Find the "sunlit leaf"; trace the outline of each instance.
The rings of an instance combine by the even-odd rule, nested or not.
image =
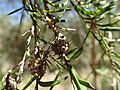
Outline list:
[[[95,90],[95,89],[89,82],[84,80],[78,79],[80,83],[81,84],[91,89],[94,89]]]
[[[37,19],[41,19],[43,17],[41,15],[37,14],[33,14],[33,16]]]
[[[69,55],[75,51],[76,51],[77,48],[76,48],[69,50],[66,54],[66,56]]]
[[[26,11],[33,12],[37,12],[39,11],[29,9],[25,9]]]
[[[120,70],[120,63],[119,62],[114,60],[115,61],[113,61],[116,67],[116,68]]]
[[[50,5],[56,8],[63,8],[63,3],[53,3],[48,1],[49,5]],[[58,1],[59,0],[57,0],[57,1]]]
[[[77,58],[81,55],[83,48],[82,46],[81,48],[77,49],[75,53],[74,53],[70,59],[71,60],[73,60]]]
[[[114,22],[103,24],[105,23],[97,23],[98,26],[104,27],[111,26],[119,22],[120,20],[117,20],[113,21]]]
[[[56,85],[61,83],[65,81],[68,77],[68,76],[65,77],[59,80],[51,81],[45,82],[39,81],[39,85],[43,87],[48,87]]]
[[[45,12],[52,13],[63,12],[64,10],[64,8],[60,8],[60,9],[48,10],[42,10]],[[70,8],[66,8],[66,11],[70,11],[72,9]]]
[[[67,6],[69,2],[69,0],[67,0],[64,2],[64,6]]]
[[[71,69],[69,71],[71,78],[74,82],[78,90],[82,90],[81,85],[78,79],[79,76],[74,68],[75,67],[71,67]]]
[[[105,8],[101,8],[94,11],[95,10],[92,11],[84,8],[80,6],[75,5],[71,0],[71,3],[74,7],[76,11],[78,11],[82,14],[86,16],[95,15],[100,15],[112,9],[113,7],[114,9],[114,3],[112,2],[104,7]]]
[[[112,55],[117,58],[120,59],[120,54],[113,52],[112,51]]]
[[[81,80],[79,75],[73,67],[71,69],[71,73],[72,79],[74,79],[76,85],[80,85],[80,84],[87,87],[95,90],[95,89],[88,81],[82,80]],[[82,89],[81,88],[81,90],[82,90]]]
[[[108,50],[110,50],[110,48],[107,41],[106,37],[102,37],[102,38],[99,42],[100,46],[105,49]]]
[[[73,67],[71,67],[70,73],[71,77],[73,80],[78,90],[82,90],[81,85],[85,86],[91,89],[95,89],[94,90],[96,89],[87,81],[83,80],[81,80],[79,75]]]
[[[113,27],[107,26],[109,27],[99,27],[100,30],[107,31],[120,31],[120,27]]]
[[[120,70],[116,68],[115,69],[116,73],[120,76]]]

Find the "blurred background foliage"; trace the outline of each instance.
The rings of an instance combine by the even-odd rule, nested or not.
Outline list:
[[[8,13],[12,11],[16,8],[18,8],[22,6],[21,0],[0,0],[0,80],[4,74],[11,68],[16,65],[20,62],[24,53],[26,45],[26,41],[27,36],[23,37],[21,35],[27,30],[28,30],[32,23],[29,17],[26,13],[27,12],[22,13],[24,14],[22,19],[21,21],[22,11],[12,14],[14,15],[7,16]],[[80,57],[75,60],[71,61],[71,64],[76,68],[82,79],[84,79],[90,81],[94,87],[96,83],[96,86],[97,90],[115,90],[110,87],[112,86],[112,82],[117,83],[117,87],[116,90],[119,90],[120,90],[120,83],[119,78],[114,81],[112,81],[113,76],[112,73],[112,68],[109,59],[101,49],[99,45],[99,42],[95,40],[95,45],[93,45],[93,37],[90,33],[84,45],[84,48]],[[86,35],[88,30],[86,27],[87,25],[84,24],[82,19],[77,13],[74,9],[70,11],[65,13],[63,17],[66,21],[66,22],[61,23],[62,26],[76,29],[76,31],[68,32],[64,32],[71,44],[71,49],[75,47],[78,48],[80,47]],[[115,7],[106,14],[99,15],[96,17],[100,17],[103,19],[98,24],[102,26],[103,24],[112,23],[117,21],[117,23],[113,24],[111,24],[111,27],[115,27],[120,27],[120,25],[119,21],[120,19],[120,1],[118,0],[119,1],[115,0]],[[106,38],[111,39],[109,40],[116,39],[114,40],[119,40],[115,42],[108,42],[110,46],[114,51],[115,52],[119,54],[120,52],[120,48],[119,50],[120,45],[119,41],[120,35],[120,28],[118,30],[118,32],[116,29],[112,31],[107,30],[109,29],[104,29],[102,33],[104,33]],[[105,7],[105,5],[114,0],[80,0],[81,3],[87,2],[91,1],[89,5],[85,5],[86,10],[97,10],[98,8]],[[73,90],[69,84],[69,82],[64,82],[61,86],[57,86],[54,90],[58,90],[60,87],[60,90]],[[55,69],[53,66],[53,73],[47,72],[50,74],[45,76],[48,78],[44,78],[49,80],[49,79],[54,77]],[[51,35],[51,31],[50,33],[48,29],[44,34],[43,36],[48,40]],[[118,62],[120,62],[120,55],[119,57],[117,54],[118,58],[117,61],[115,57],[113,57],[113,61]],[[95,64],[95,69],[97,74],[95,76],[92,68]],[[45,28],[44,24],[40,22],[41,30]],[[27,82],[27,78],[25,74],[25,82]],[[117,69],[118,73],[119,74],[120,74],[120,70]],[[93,59],[97,60],[94,62],[91,60]],[[115,64],[119,67],[120,67],[118,63]],[[64,2],[66,0],[59,0]],[[71,3],[69,7],[72,7]],[[95,49],[95,52],[93,52],[93,49]],[[111,37],[112,34],[112,39]]]

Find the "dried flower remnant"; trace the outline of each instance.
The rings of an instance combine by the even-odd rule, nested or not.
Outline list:
[[[5,79],[6,83],[4,89],[5,90],[18,90],[17,87],[17,82],[15,78],[11,77],[9,73],[8,73],[6,78]]]

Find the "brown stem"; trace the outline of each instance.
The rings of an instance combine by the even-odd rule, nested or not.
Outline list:
[[[94,85],[96,89],[97,90],[99,90],[98,85],[98,75],[96,71],[97,60],[96,59],[96,47],[97,49],[96,45],[96,41],[94,37],[92,38],[92,42],[91,55],[92,65],[91,65],[93,73],[94,73]],[[95,33],[97,28],[96,25],[95,21],[93,20],[92,19],[91,27],[93,31],[91,31]]]
[[[96,90],[98,90],[97,87],[97,78],[96,65],[96,54],[95,47],[96,49],[95,40],[93,37],[92,42],[91,55],[92,64],[92,68],[94,75],[94,83]]]

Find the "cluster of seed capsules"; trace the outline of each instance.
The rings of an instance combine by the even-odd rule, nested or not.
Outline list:
[[[36,74],[41,77],[45,74],[46,69],[48,65],[47,61],[48,63],[48,57],[46,53],[46,51],[41,51],[43,50],[40,51],[39,49],[35,57],[36,58],[34,58],[30,60],[29,59],[28,66],[28,67],[31,72],[31,74],[35,75]]]
[[[34,74],[32,75],[37,74],[39,76],[43,76],[45,73],[46,69],[48,65],[48,55],[45,55],[44,51],[43,53],[39,53],[42,55],[38,56],[41,58],[33,59],[29,60],[28,67],[31,72],[31,74]],[[58,33],[54,41],[51,46],[51,50],[56,54],[54,55],[60,55],[61,56],[67,52],[69,48],[69,43],[66,39],[66,38],[62,33]]]
[[[31,59],[28,64],[28,68],[30,69],[31,73],[31,74],[35,75],[33,74],[37,74],[39,76],[43,76],[45,74],[46,68],[46,62],[42,60],[36,59]]]
[[[65,37],[62,33],[58,33],[58,37],[57,35],[56,38],[53,44],[52,43],[52,48],[51,46],[52,50],[56,53],[54,54],[62,55],[66,53],[68,51],[69,47],[69,43],[66,39],[66,35]]]

